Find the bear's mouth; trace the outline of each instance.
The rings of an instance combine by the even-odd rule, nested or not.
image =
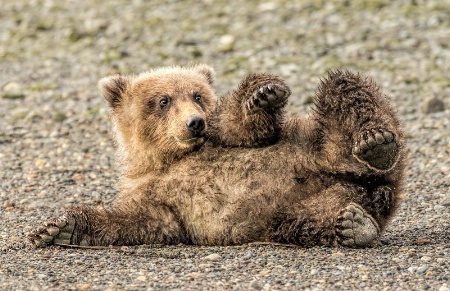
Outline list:
[[[174,138],[176,139],[178,143],[186,145],[196,145],[204,143],[204,136],[196,136],[198,137],[187,138],[189,139],[184,139]]]
[[[189,143],[194,143],[201,142],[203,139],[203,137],[192,137],[194,138],[190,138],[182,141],[182,142]]]

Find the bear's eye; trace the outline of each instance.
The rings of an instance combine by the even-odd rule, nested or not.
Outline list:
[[[162,96],[159,101],[159,103],[162,108],[168,106],[170,102],[169,97],[167,96]]]
[[[193,94],[193,97],[195,101],[200,103],[202,101],[202,97],[200,93],[196,92]]]

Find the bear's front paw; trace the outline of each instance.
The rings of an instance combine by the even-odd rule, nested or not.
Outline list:
[[[380,229],[377,222],[358,204],[351,203],[345,208],[341,212],[337,219],[336,227],[338,242],[341,246],[350,247],[365,247],[371,245],[375,239],[379,237],[380,233]]]
[[[27,235],[32,244],[37,247],[46,247],[52,244],[71,244],[71,239],[74,231],[75,225],[75,219],[64,216],[58,218],[54,218],[50,219],[41,226],[36,229]]]
[[[245,101],[244,106],[246,110],[247,115],[250,115],[267,108],[271,108],[276,109],[281,108],[285,106],[287,102],[288,94],[289,90],[281,85],[271,83],[262,86],[253,92],[249,99]]]
[[[354,156],[360,161],[366,164],[373,169],[378,170],[389,170],[394,166],[398,158],[399,147],[395,141],[395,137],[393,133],[389,131],[381,129],[372,129],[374,130],[369,130],[363,133],[357,141],[353,149]]]

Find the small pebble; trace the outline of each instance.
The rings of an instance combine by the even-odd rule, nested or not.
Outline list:
[[[25,98],[25,93],[24,95],[22,85],[16,82],[10,82],[3,86],[2,91],[3,91],[2,96],[5,99],[21,99]]]
[[[77,173],[72,176],[72,180],[76,182],[80,182],[85,180],[85,176],[83,174]]]
[[[44,160],[40,159],[39,159],[35,161],[35,166],[39,168],[43,167],[46,163]]]
[[[271,273],[273,271],[269,270],[262,270],[258,273],[261,275],[266,275]]]
[[[429,266],[427,265],[423,265],[419,267],[418,267],[416,271],[416,273],[420,274],[424,274],[429,268]]]
[[[78,288],[79,290],[86,291],[91,289],[91,285],[89,284],[81,284],[83,285],[79,285]]]
[[[261,3],[258,8],[262,12],[274,11],[277,7],[277,3],[275,2],[263,2],[265,3]]]
[[[418,268],[417,266],[412,266],[407,269],[410,273],[415,273]]]
[[[15,206],[15,202],[11,200],[7,200],[3,203],[3,207],[6,208],[14,207]]]
[[[212,253],[214,254],[211,254],[202,258],[201,259],[201,260],[206,261],[215,261],[220,259],[222,257],[218,254],[216,253]]]
[[[261,289],[261,285],[259,284],[258,280],[253,280],[250,284],[250,288],[257,289],[255,290],[259,290]]]
[[[425,101],[424,112],[428,114],[430,113],[434,113],[444,111],[445,109],[445,105],[443,101],[436,96],[433,97]]]
[[[421,256],[421,261],[424,262],[428,262],[432,260],[432,258],[428,256],[423,256],[422,258]]]
[[[209,263],[205,264],[200,264],[197,266],[201,269],[209,268],[215,266],[212,264],[207,264]]]
[[[337,253],[333,253],[332,256],[335,257],[345,257],[345,254],[341,252],[335,252]]]
[[[221,36],[219,42],[219,46],[218,50],[222,52],[228,52],[233,50],[235,42],[235,38],[233,35],[227,34]]]

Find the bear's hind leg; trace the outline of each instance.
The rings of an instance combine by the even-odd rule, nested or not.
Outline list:
[[[342,183],[338,182],[311,196],[307,199],[303,199],[300,203],[295,203],[288,207],[283,207],[275,218],[271,237],[273,241],[285,243],[292,243],[304,246],[324,245],[329,246],[364,247],[372,245],[380,235],[382,228],[379,223],[379,219],[383,222],[382,217],[376,217],[370,214],[376,214],[380,212],[377,208],[386,209],[386,204],[390,199],[383,193],[376,205],[367,200],[367,193],[366,189],[350,183]]]
[[[275,224],[272,240],[277,242],[298,244],[302,246],[313,246],[317,245],[336,246],[340,245],[346,247],[358,248],[371,246],[379,238],[381,230],[376,220],[358,204],[352,202],[335,213],[327,217],[322,217],[309,209],[302,209],[288,215],[281,217],[280,221]]]
[[[342,209],[337,219],[336,227],[337,239],[339,245],[349,247],[364,247],[369,246],[380,236],[380,228],[374,218],[369,214],[359,205],[355,203],[351,203],[343,209]]]
[[[356,140],[354,147],[352,152],[356,159],[375,170],[387,170],[393,167],[393,165],[397,162],[398,158],[399,147],[395,140],[394,134],[383,129],[374,129],[363,131]]]
[[[323,150],[332,156],[341,155],[334,159],[342,164],[344,160],[353,157],[359,162],[368,166],[371,170],[383,172],[392,169],[401,158],[402,138],[399,122],[394,111],[387,98],[381,93],[379,88],[372,80],[350,72],[337,71],[329,73],[328,78],[321,83],[314,99],[315,106],[313,117],[323,132],[322,137]]]
[[[291,93],[289,87],[279,77],[272,75],[263,73],[249,75],[241,82],[237,88],[228,95],[222,98],[216,110],[209,119],[210,126],[208,130],[209,140],[216,144],[227,147],[259,147],[275,143],[279,138],[284,121],[284,108]]]

